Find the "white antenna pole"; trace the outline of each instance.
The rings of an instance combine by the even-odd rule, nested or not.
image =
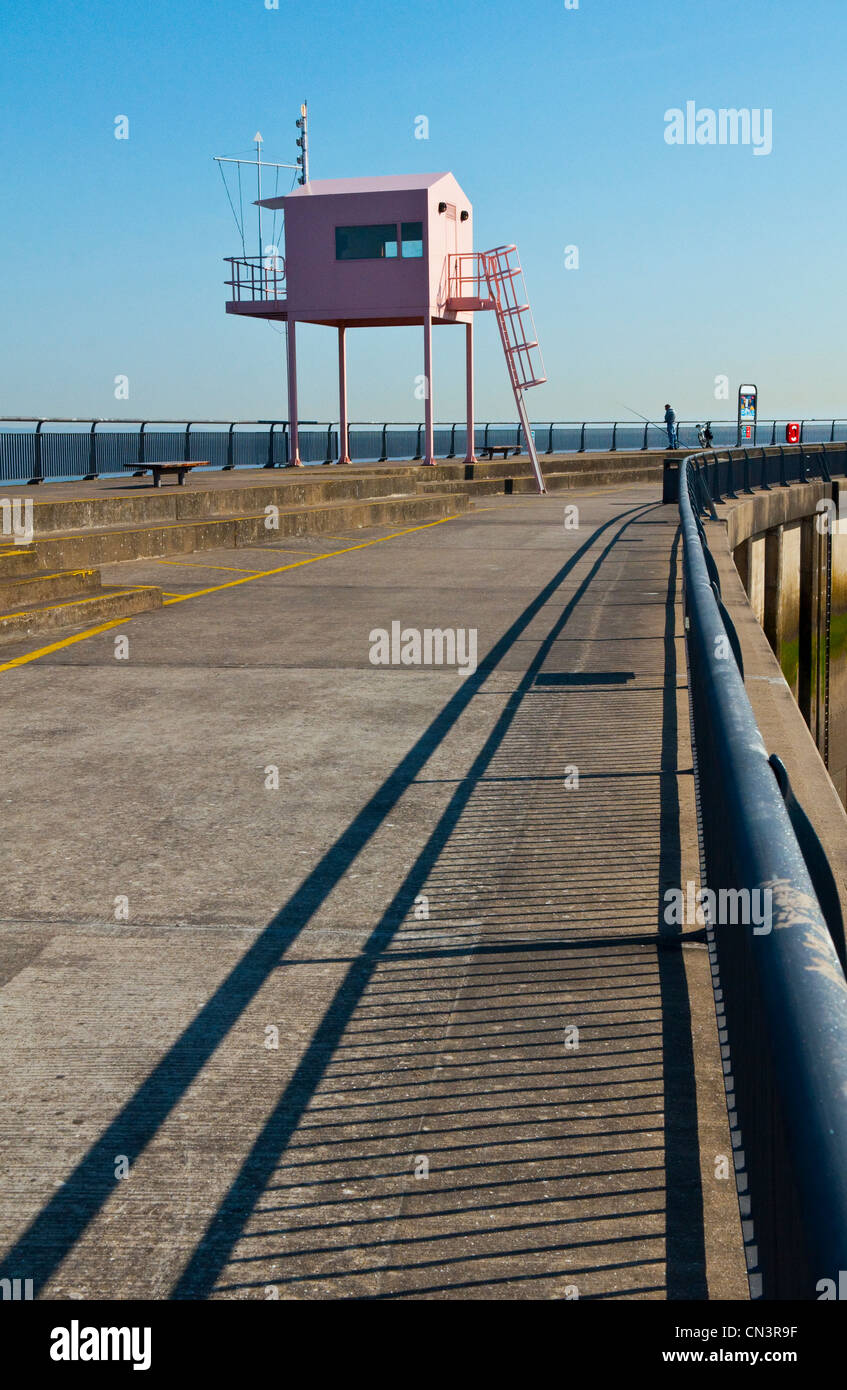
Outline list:
[[[258,233],[259,259],[261,263],[263,253],[262,238],[262,219],[261,196],[261,147],[263,140],[261,133],[257,131],[254,137],[257,153],[257,196],[259,201],[258,210]]]

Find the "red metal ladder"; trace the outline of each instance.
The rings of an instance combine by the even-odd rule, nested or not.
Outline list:
[[[524,400],[524,391],[547,380],[516,246],[508,245],[484,252],[457,253],[449,257],[447,307],[456,311],[494,309],[521,426],[541,495],[546,491]]]

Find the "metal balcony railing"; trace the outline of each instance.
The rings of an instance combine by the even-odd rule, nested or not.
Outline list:
[[[230,267],[231,277],[224,282],[234,290],[230,299],[234,302],[278,301],[285,298],[285,260],[278,252],[271,252],[259,257],[224,258]]]

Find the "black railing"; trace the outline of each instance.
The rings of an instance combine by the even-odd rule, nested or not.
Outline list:
[[[728,1101],[753,1292],[768,1298],[819,1298],[823,1280],[835,1280],[847,1266],[847,986],[839,956],[844,960],[843,929],[837,891],[825,856],[808,820],[791,795],[783,765],[768,755],[745,689],[737,637],[721,600],[718,573],[701,520],[723,496],[828,474],[825,455],[794,451],[773,457],[736,451],[730,456],[701,455],[684,459],[680,467],[679,508],[684,541],[684,585],[690,689],[706,888],[714,895],[742,893],[741,902],[769,903],[770,929],[728,922],[720,912],[707,928],[716,992]]]
[[[0,417],[0,482],[84,479],[123,473],[124,463],[157,457],[207,461],[217,469],[285,466],[289,462],[287,421],[145,421],[113,419],[94,420]],[[610,421],[553,422],[532,425],[538,454],[550,456],[597,452],[631,453],[667,449],[667,433],[660,425]],[[424,441],[422,423],[373,422],[350,424],[349,449],[352,462],[396,462],[421,460]],[[331,463],[338,455],[338,423],[302,422],[299,435],[301,460],[308,464]],[[474,429],[474,447],[477,454],[489,445],[512,445],[525,452],[521,427],[515,422],[478,422]],[[434,430],[435,454],[443,460],[461,460],[467,452],[465,423],[439,423]],[[847,442],[847,420],[806,420],[800,423],[804,443]],[[736,422],[712,422],[715,446],[720,450],[735,444]],[[683,421],[678,426],[682,448],[697,448],[697,423]],[[759,422],[760,439],[785,439],[785,422]],[[749,449],[752,458],[762,450]]]
[[[224,283],[233,288],[232,302],[277,301],[286,299],[284,258],[271,250],[260,257],[225,258],[230,265],[231,277]]]

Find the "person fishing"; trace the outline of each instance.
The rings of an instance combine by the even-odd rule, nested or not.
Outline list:
[[[676,414],[670,404],[666,403],[665,408],[664,420],[667,430],[669,445],[669,449],[674,450],[678,448],[678,440],[676,424]]]

